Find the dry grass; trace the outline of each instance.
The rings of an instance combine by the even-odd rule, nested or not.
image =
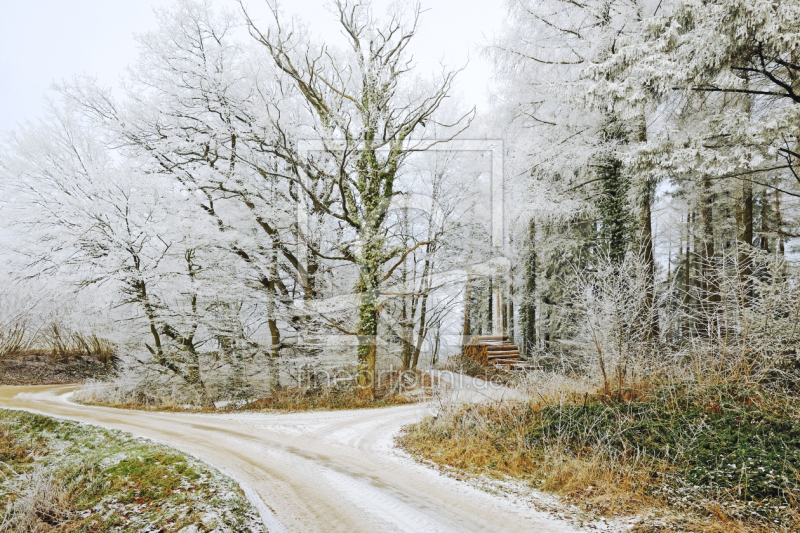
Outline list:
[[[446,466],[471,475],[488,475],[502,479],[509,477],[522,480],[541,490],[555,493],[589,511],[594,511],[602,515],[629,514],[659,506],[657,500],[643,494],[640,489],[651,481],[647,474],[631,465],[624,468],[609,461],[607,453],[590,450],[578,457],[556,446],[541,450],[526,444],[526,427],[529,422],[523,414],[523,407],[504,403],[499,410],[497,405],[472,406],[453,427],[454,420],[428,419],[410,428],[399,440],[400,445],[412,454],[437,464]]]
[[[487,475],[502,479],[517,479],[534,488],[556,494],[592,515],[609,517],[638,515],[650,517],[634,530],[640,533],[655,531],[796,531],[800,529],[797,501],[791,497],[764,496],[753,499],[762,516],[748,515],[749,507],[734,494],[742,488],[717,484],[721,490],[692,486],[691,475],[701,469],[720,473],[690,455],[696,454],[697,446],[660,454],[656,443],[647,444],[653,430],[673,434],[682,423],[690,427],[703,412],[718,415],[716,427],[709,418],[704,437],[714,449],[717,437],[732,434],[720,420],[729,420],[734,433],[736,423],[751,424],[760,419],[769,435],[772,428],[783,427],[786,433],[767,438],[794,441],[797,430],[789,413],[797,413],[796,404],[785,400],[773,400],[769,395],[749,396],[733,401],[735,390],[718,403],[713,396],[729,394],[724,388],[708,391],[675,392],[673,424],[653,411],[651,430],[645,416],[634,408],[663,397],[663,388],[647,383],[610,398],[601,393],[577,394],[575,382],[559,390],[558,385],[543,386],[530,402],[467,406],[445,405],[439,415],[407,428],[398,443],[413,455],[465,475]],[[778,514],[781,526],[773,525],[763,512],[780,499],[789,501]],[[759,451],[759,443],[745,443],[735,450],[745,457]],[[752,466],[752,484],[762,483]],[[780,490],[794,491],[791,479]],[[720,456],[715,464],[738,460]],[[685,437],[680,433],[672,445]],[[763,495],[773,489],[761,488]],[[763,450],[767,460],[771,450]]]
[[[357,394],[353,388],[349,387],[336,388],[332,387],[323,387],[315,389],[293,388],[285,388],[274,391],[268,396],[243,406],[244,410],[257,410],[268,409],[290,411],[358,409],[387,407],[415,403],[429,399],[434,382],[430,375],[419,372],[398,372],[385,374],[383,381],[377,386],[375,399],[366,399]]]
[[[70,484],[65,484],[54,472],[38,463],[30,472],[19,476],[6,485],[6,489],[15,494],[15,498],[6,509],[6,520],[0,526],[0,532],[35,533],[42,533],[54,530],[53,526],[68,523],[80,518],[77,514],[74,501],[77,487]]]
[[[95,334],[87,334],[76,331],[72,331],[56,323],[52,323],[40,333],[36,344],[44,346],[44,351],[48,353],[54,360],[67,359],[77,356],[86,356],[109,366],[115,357],[116,346],[110,341]]]
[[[38,533],[52,530],[54,525],[72,520],[74,510],[72,490],[57,479],[37,458],[48,455],[49,450],[41,436],[34,439],[23,439],[9,427],[0,424],[0,475],[5,501],[0,501],[0,532]]]
[[[404,394],[390,394],[378,395],[372,400],[361,397],[350,389],[339,390],[326,388],[315,391],[296,388],[286,388],[275,391],[269,396],[243,406],[242,410],[274,410],[287,411],[338,410],[372,408],[387,407],[415,403],[420,399]]]
[[[15,438],[12,431],[7,428],[0,426],[0,472],[4,467],[6,471],[3,475],[7,474],[9,470],[13,470],[12,465],[29,463],[33,461],[33,455],[39,451],[39,446],[35,446],[28,442],[22,442]]]
[[[760,524],[743,522],[729,519],[720,513],[718,513],[709,518],[698,518],[669,515],[659,519],[636,525],[631,529],[629,533],[657,533],[677,531],[683,531],[697,533],[767,533],[777,531],[773,528]]]
[[[52,321],[41,324],[37,327],[32,327],[25,316],[20,316],[6,324],[0,323],[0,358],[23,358],[46,357],[54,362],[67,360],[77,357],[87,357],[109,367],[116,358],[117,346],[110,340],[94,333],[88,333],[66,327],[58,321]]]

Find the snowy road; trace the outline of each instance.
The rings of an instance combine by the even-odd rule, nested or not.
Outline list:
[[[418,464],[393,447],[393,437],[402,426],[417,421],[431,412],[430,405],[414,405],[380,409],[282,414],[244,413],[222,415],[208,414],[157,413],[82,406],[68,402],[68,395],[75,386],[39,386],[35,387],[0,387],[0,407],[22,409],[117,429],[153,439],[192,454],[212,464],[239,481],[259,508],[270,532],[482,532],[546,532],[575,531],[573,527],[520,504],[481,491]]]

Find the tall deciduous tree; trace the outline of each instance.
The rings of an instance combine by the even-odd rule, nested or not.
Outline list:
[[[347,50],[339,51],[327,46],[310,44],[296,28],[282,19],[276,4],[268,4],[274,18],[271,28],[261,29],[242,6],[251,34],[264,46],[282,75],[302,96],[302,106],[309,121],[309,139],[322,142],[317,153],[304,151],[297,138],[287,134],[288,125],[280,114],[271,117],[278,135],[271,152],[284,163],[291,172],[286,174],[311,211],[342,223],[354,236],[353,241],[340,243],[337,258],[355,264],[359,272],[355,290],[359,296],[357,333],[358,339],[358,385],[365,396],[373,396],[381,286],[399,264],[396,259],[412,250],[387,246],[385,225],[390,204],[396,194],[395,183],[401,168],[412,151],[424,149],[426,124],[436,122],[436,112],[450,93],[454,72],[445,72],[440,79],[425,84],[411,77],[412,68],[406,49],[417,31],[421,8],[416,4],[406,17],[398,8],[392,11],[387,23],[379,23],[367,2],[336,1],[333,10],[347,39]]]

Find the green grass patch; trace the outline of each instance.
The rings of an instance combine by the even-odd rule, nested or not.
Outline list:
[[[602,397],[587,398],[586,404],[549,405],[536,411],[531,418],[529,437],[532,446],[540,446],[556,442],[565,444],[578,456],[601,444],[609,446],[623,459],[646,456],[654,467],[663,466],[653,472],[654,476],[664,473],[677,477],[685,487],[692,487],[692,493],[727,500],[733,505],[745,504],[748,511],[771,516],[783,509],[797,505],[800,492],[800,407],[796,399],[740,385],[728,385],[689,391],[684,387],[661,388],[643,397],[624,402],[608,400]],[[675,494],[667,487],[667,494]]]
[[[138,531],[221,531],[240,532],[263,531],[259,517],[236,483],[198,460],[169,448],[119,432],[23,412],[0,410],[0,525],[0,531],[109,532]]]

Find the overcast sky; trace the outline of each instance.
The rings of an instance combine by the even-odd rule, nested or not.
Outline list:
[[[41,113],[43,99],[52,83],[83,73],[98,77],[105,85],[117,85],[125,66],[133,61],[137,53],[133,34],[154,29],[153,7],[172,4],[172,0],[23,0],[4,2],[0,25],[0,130],[8,130],[26,119],[34,119]],[[499,30],[503,14],[503,0],[422,0],[423,8],[428,10],[423,16],[421,30],[411,50],[421,72],[435,70],[442,60],[452,67],[468,65],[459,78],[457,88],[466,101],[485,106],[490,66],[480,55],[478,45]],[[325,8],[327,0],[294,0],[282,3],[284,11],[298,15],[310,24],[312,33],[328,40],[342,41],[335,20]],[[376,14],[383,15],[389,1],[374,1]],[[236,9],[234,0],[215,0],[214,5]],[[247,0],[247,5],[260,8],[262,0]]]

